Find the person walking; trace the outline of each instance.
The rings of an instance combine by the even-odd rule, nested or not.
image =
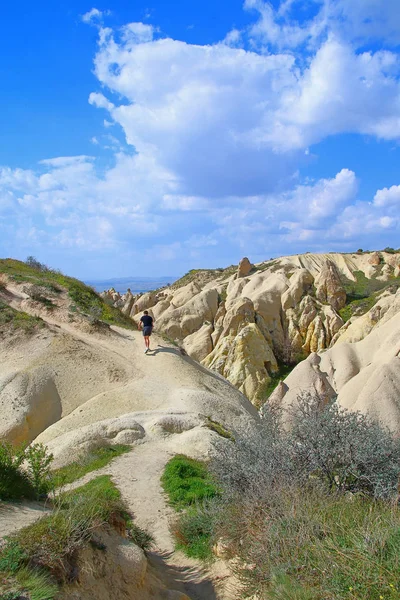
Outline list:
[[[154,324],[154,320],[152,316],[149,315],[147,310],[145,310],[143,315],[140,319],[138,326],[143,332],[144,339],[145,345],[145,355],[150,349],[150,338]]]

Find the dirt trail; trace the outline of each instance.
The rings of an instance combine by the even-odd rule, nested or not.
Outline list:
[[[47,511],[43,504],[32,502],[12,503],[0,502],[0,538],[7,536],[27,526],[44,516]]]
[[[70,412],[67,407],[62,419],[46,429],[37,439],[46,443],[54,439],[55,443],[60,434],[103,419],[142,410],[158,419],[161,414],[172,415],[176,412],[183,414],[210,414],[231,426],[253,419],[253,409],[242,396],[221,378],[181,355],[179,349],[170,346],[155,334],[151,339],[153,351],[145,355],[142,335],[138,332],[114,327],[108,335],[94,335],[75,328],[68,323],[49,320],[50,327],[85,343],[89,354],[90,348],[97,351],[105,366],[111,363],[126,373],[113,389],[95,394]],[[146,430],[146,437],[135,445],[130,452],[117,458],[108,466],[83,478],[73,486],[80,485],[101,474],[111,474],[137,524],[152,534],[155,540],[154,550],[149,554],[149,560],[168,589],[173,589],[183,592],[192,600],[234,600],[235,592],[227,566],[219,559],[210,568],[175,551],[170,526],[177,514],[167,503],[159,481],[166,463],[177,452],[206,456],[211,432],[198,426],[184,433],[164,432],[150,423]],[[27,525],[40,516],[38,506],[21,506],[9,506],[0,513],[0,537]],[[78,367],[80,358],[69,354],[69,360],[75,360]],[[58,372],[58,382],[62,381],[63,374],[61,367]]]
[[[176,512],[168,505],[160,483],[160,479],[166,463],[175,454],[168,449],[163,441],[155,440],[134,447],[132,451],[119,457],[101,470],[89,474],[69,487],[77,487],[100,475],[109,474],[121,492],[122,496],[130,511],[134,515],[135,523],[153,535],[155,543],[149,555],[150,562],[157,572],[157,576],[165,583],[166,587],[185,593],[193,600],[231,600],[235,599],[234,582],[226,564],[219,560],[207,568],[199,561],[186,557],[183,553],[174,551],[174,541],[169,528],[176,517]]]

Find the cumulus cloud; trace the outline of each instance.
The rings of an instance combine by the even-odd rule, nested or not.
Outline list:
[[[93,67],[100,86],[89,95],[89,104],[103,111],[105,132],[92,137],[97,152],[106,149],[113,154],[108,166],[87,155],[43,159],[34,170],[0,168],[1,245],[17,239],[21,247],[54,246],[78,252],[111,253],[115,256],[138,257],[151,266],[156,257],[187,264],[193,259],[205,264],[232,262],[242,251],[264,260],[267,255],[309,249],[350,248],[364,237],[396,236],[399,231],[400,185],[381,189],[367,199],[359,196],[357,175],[344,164],[324,178],[309,181],[303,177],[309,163],[315,159],[313,146],[333,135],[354,133],[397,142],[400,137],[400,58],[394,47],[367,45],[366,40],[380,40],[384,28],[389,32],[388,43],[395,43],[399,19],[393,11],[394,3],[388,0],[378,14],[378,0],[310,0],[308,17],[300,23],[294,19],[301,0],[284,0],[276,10],[262,0],[246,0],[245,4],[258,18],[248,31],[231,30],[222,42],[201,46],[163,37],[154,26],[134,22],[115,30],[101,26],[104,13],[93,8],[82,19],[97,26],[99,41]],[[124,134],[128,148],[116,138]]]
[[[383,188],[382,190],[378,190],[374,198],[374,202],[373,202],[376,207],[391,207],[400,209],[400,185],[394,185],[389,188]]]
[[[89,102],[108,110],[113,120],[123,128],[127,142],[139,152],[153,157],[159,164],[175,173],[184,194],[214,196],[268,193],[290,185],[297,168],[305,164],[307,147],[331,135],[350,132],[371,135],[384,139],[400,139],[400,92],[398,56],[389,50],[357,53],[350,44],[331,35],[319,48],[306,66],[300,69],[292,55],[282,52],[265,56],[253,51],[231,47],[224,43],[207,46],[192,45],[170,39],[156,39],[154,29],[147,25],[133,24],[122,31],[134,31],[117,40],[110,30],[102,37],[95,61],[96,75],[103,86],[125,98],[122,104],[116,105],[108,101],[104,94],[92,93]],[[138,41],[138,32],[142,32],[142,41]]]

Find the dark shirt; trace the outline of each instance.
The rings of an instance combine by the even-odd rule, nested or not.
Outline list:
[[[153,318],[149,315],[143,315],[140,320],[143,324],[143,327],[152,327],[153,325]]]

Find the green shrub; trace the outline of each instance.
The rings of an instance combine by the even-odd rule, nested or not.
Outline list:
[[[24,457],[27,463],[27,468],[31,482],[35,491],[37,498],[46,494],[53,488],[50,467],[54,459],[54,457],[43,444],[36,443],[27,448],[24,453]]]
[[[21,566],[26,560],[27,557],[23,550],[17,541],[11,539],[7,544],[0,554],[0,572],[5,572],[13,574],[17,572]]]
[[[24,452],[20,449],[15,449],[7,441],[0,441],[0,500],[18,500],[23,498],[32,499],[35,497],[35,489],[27,473],[21,470],[21,466],[24,459]]]
[[[176,540],[176,546],[178,550],[182,550],[189,557],[207,561],[213,559],[212,547],[215,524],[213,518],[214,514],[208,509],[207,505],[191,507],[185,512],[179,516],[173,528],[173,533]]]
[[[204,500],[212,498],[218,495],[218,491],[209,473],[206,465],[202,462],[183,455],[177,455],[167,463],[161,480],[165,491],[168,495],[171,504],[177,508],[183,508]]]
[[[0,325],[8,325],[15,330],[19,329],[24,331],[27,333],[33,333],[35,330],[44,326],[44,322],[38,317],[32,316],[22,311],[15,310],[2,301],[0,299]]]

